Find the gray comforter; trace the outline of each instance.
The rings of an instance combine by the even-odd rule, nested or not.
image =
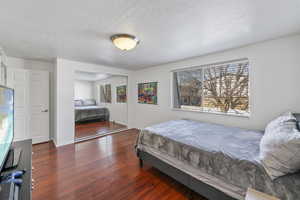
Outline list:
[[[88,120],[101,119],[108,121],[109,119],[109,111],[107,108],[99,106],[76,106],[75,109],[75,122],[86,121]]]
[[[272,181],[266,173],[258,159],[259,151],[259,145],[263,132],[247,130],[219,125],[188,120],[174,120],[149,127],[142,130],[138,139],[137,148],[142,151],[145,151],[186,172],[198,179],[216,188],[237,199],[243,199],[246,191],[248,187],[253,188],[280,198],[283,200],[293,200],[300,199],[300,173],[293,174],[281,177]]]

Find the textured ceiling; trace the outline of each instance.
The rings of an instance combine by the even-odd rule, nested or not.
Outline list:
[[[300,0],[294,0],[164,0],[160,1],[138,0],[89,0],[85,1],[63,0],[28,0],[24,1],[10,0],[1,2],[0,21],[0,43],[8,55],[12,56],[35,59],[49,60],[59,57],[81,61],[101,64],[129,69],[138,69],[197,56],[274,38],[293,33],[300,32]],[[109,39],[111,35],[116,33],[126,33],[136,35],[141,41],[140,45],[132,51],[123,52],[114,47]]]

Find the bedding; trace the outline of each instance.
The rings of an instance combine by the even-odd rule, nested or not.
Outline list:
[[[296,173],[283,176],[275,180],[271,180],[259,160],[259,147],[260,141],[263,135],[263,131],[254,131],[208,123],[204,123],[190,120],[175,120],[159,124],[143,129],[140,133],[137,142],[137,150],[144,151],[185,172],[205,183],[214,187],[236,199],[244,199],[247,188],[251,187],[255,189],[286,200],[300,199],[300,173]]]
[[[74,103],[75,107],[79,106],[83,106],[83,101],[81,100],[75,100]]]
[[[96,106],[96,101],[93,99],[86,99],[88,100],[83,100],[83,104],[81,105],[86,106]]]
[[[297,127],[299,131],[300,129],[300,114],[298,113],[293,115],[295,116],[295,117],[297,121]]]
[[[264,134],[261,140],[260,145],[260,158],[261,162],[269,176],[273,179],[275,179],[281,176],[300,170],[300,133],[297,127],[297,121],[292,113],[288,112],[278,117],[270,122],[267,126]]]
[[[101,106],[97,106],[93,105],[95,106],[75,106],[75,122],[80,122],[85,121],[98,119],[102,119],[106,121],[109,121],[109,110],[106,108]]]

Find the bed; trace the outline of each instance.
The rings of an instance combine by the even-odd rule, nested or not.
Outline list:
[[[138,138],[136,147],[138,156],[142,165],[144,161],[164,172],[178,181],[209,199],[214,200],[223,200],[244,199],[247,188],[250,187],[255,189],[277,197],[283,200],[291,200],[300,199],[300,173],[295,173],[281,177],[272,181],[263,168],[258,159],[259,151],[259,144],[263,134],[261,131],[254,131],[208,123],[204,123],[191,120],[173,120],[146,128],[141,131]]]
[[[101,106],[97,106],[95,101],[93,100],[75,100],[75,122],[81,122],[93,120],[100,120],[109,121],[109,110],[105,107]]]

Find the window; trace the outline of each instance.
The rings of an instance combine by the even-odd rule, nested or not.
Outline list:
[[[214,113],[232,114],[233,115],[249,116],[250,113],[249,108],[249,62],[246,58],[241,60],[207,65],[173,72],[174,90],[173,95],[174,93],[174,108],[186,110],[191,110]]]
[[[107,85],[100,85],[100,102],[103,103],[111,103],[111,85],[109,84],[105,84]]]

